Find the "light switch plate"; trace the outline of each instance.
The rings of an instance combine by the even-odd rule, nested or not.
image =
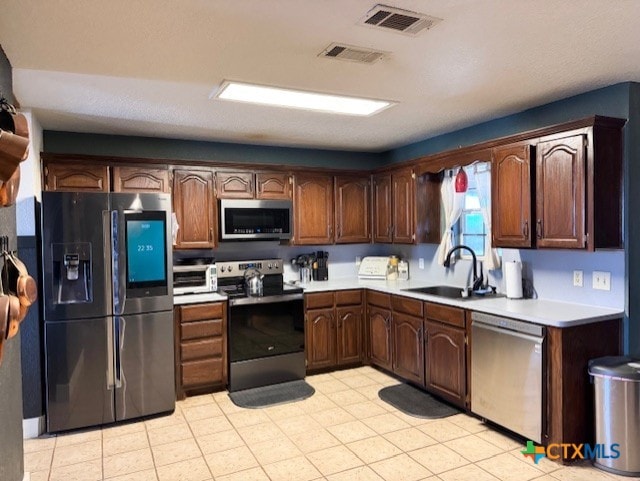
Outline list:
[[[419,269],[424,269],[424,258],[419,258]]]
[[[594,271],[592,277],[592,285],[593,289],[609,291],[611,290],[611,273],[602,271]]]
[[[573,273],[573,286],[578,287],[583,287],[583,271],[581,270],[574,270]]]

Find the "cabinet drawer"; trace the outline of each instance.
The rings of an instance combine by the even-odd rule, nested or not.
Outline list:
[[[194,341],[190,341],[181,343],[181,357],[182,361],[192,361],[198,359],[216,357],[222,357],[222,337],[215,337],[217,338],[206,339]]]
[[[400,296],[393,296],[391,300],[392,304],[393,311],[401,312],[417,317],[423,317],[423,302],[419,300]]]
[[[180,316],[182,322],[186,322],[199,321],[203,320],[221,318],[223,310],[223,303],[209,303],[207,304],[199,304],[180,307]]]
[[[322,308],[329,307],[333,307],[334,297],[334,292],[323,292],[321,293],[311,293],[306,295],[306,308],[309,309]]]
[[[193,387],[215,383],[222,382],[223,366],[223,359],[204,359],[206,360],[192,361],[182,363],[182,381],[183,387]]]
[[[223,324],[222,320],[209,320],[205,321],[201,321],[185,323],[181,325],[181,340],[183,341],[193,339],[216,336],[221,336],[223,332]]]
[[[387,308],[391,308],[391,296],[388,294],[376,292],[377,291],[367,290],[367,300],[368,304],[376,305],[377,306]]]
[[[358,305],[362,303],[362,290],[345,290],[343,291],[336,291],[335,293],[336,305],[340,306],[345,305]]]
[[[429,319],[438,321],[460,327],[465,328],[465,319],[464,310],[459,308],[438,304],[430,303],[426,303],[426,318]]]

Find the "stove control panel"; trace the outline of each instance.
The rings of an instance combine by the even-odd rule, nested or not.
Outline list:
[[[218,278],[243,277],[244,273],[247,269],[258,269],[262,274],[269,275],[277,274],[282,275],[284,271],[282,259],[267,259],[265,260],[254,260],[232,261],[217,262],[216,264],[218,269]]]

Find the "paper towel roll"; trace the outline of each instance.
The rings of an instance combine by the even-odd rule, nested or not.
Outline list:
[[[518,299],[523,297],[522,278],[522,265],[520,262],[515,261],[511,262],[507,262],[504,264],[505,270],[505,285],[506,297],[511,298]]]

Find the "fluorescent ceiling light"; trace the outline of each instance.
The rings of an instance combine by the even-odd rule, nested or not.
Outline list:
[[[226,100],[230,100],[274,106],[312,110],[320,112],[364,116],[372,115],[392,105],[394,102],[311,92],[243,83],[225,81],[215,97]]]

